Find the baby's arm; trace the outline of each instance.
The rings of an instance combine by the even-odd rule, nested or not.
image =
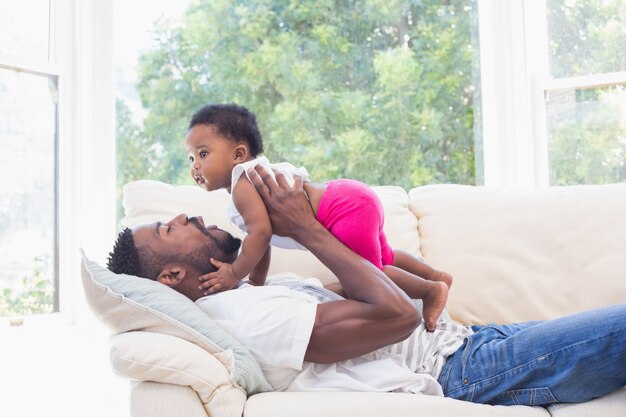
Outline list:
[[[269,244],[264,255],[254,268],[250,274],[248,279],[251,284],[257,286],[261,286],[265,284],[265,282],[269,268],[271,257],[271,247]]]
[[[211,263],[219,269],[200,277],[200,287],[206,295],[235,288],[243,278],[250,274],[249,279],[253,285],[264,285],[269,265],[269,244],[272,232],[271,225],[267,211],[259,195],[253,185],[245,176],[241,176],[232,192],[233,203],[244,219],[248,233],[243,241],[240,254],[232,264],[224,263],[219,260],[210,259]]]
[[[269,254],[268,249],[272,233],[271,224],[264,204],[253,185],[243,174],[232,191],[233,203],[243,218],[248,233],[243,241],[240,254],[232,264],[233,272],[238,279],[242,279],[250,273],[250,280],[256,285],[264,285],[269,263]]]
[[[243,218],[249,233],[243,241],[239,255],[232,264],[224,263],[217,260],[211,259],[211,263],[219,269],[200,277],[200,281],[206,281],[199,285],[206,295],[216,292],[229,290],[236,287],[243,278],[250,274],[249,279],[253,285],[264,285],[269,265],[269,243],[272,236],[272,227],[263,201],[248,178],[242,175],[232,191],[233,203]]]

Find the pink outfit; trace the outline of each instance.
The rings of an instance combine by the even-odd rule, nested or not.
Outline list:
[[[384,214],[382,205],[377,195],[367,185],[357,181],[348,179],[340,179],[328,182],[327,187],[319,203],[317,215],[318,221],[338,239],[349,248],[369,261],[381,270],[384,265],[393,264],[394,256],[393,250],[389,245],[383,230]]]

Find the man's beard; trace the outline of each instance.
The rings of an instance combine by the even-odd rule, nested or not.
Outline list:
[[[199,221],[196,217],[191,217],[187,219],[191,223],[206,236],[210,238],[226,255],[230,255],[237,252],[241,245],[241,240],[233,236],[229,233],[225,233],[223,238],[219,240],[208,231]]]
[[[192,263],[194,267],[204,274],[217,270],[210,262],[209,258],[213,258],[222,262],[231,263],[235,260],[239,249],[241,245],[241,239],[234,237],[229,233],[225,233],[219,239],[211,234],[198,220],[196,217],[191,217],[187,220],[191,223],[206,236],[210,239],[212,243],[207,244],[189,254],[190,259],[188,261]]]
[[[229,233],[226,233],[219,243],[218,239],[212,236],[212,237],[227,257],[232,257],[230,256],[236,257],[242,242],[241,239],[237,238],[233,236]]]

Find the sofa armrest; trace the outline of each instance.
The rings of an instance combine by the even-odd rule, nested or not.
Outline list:
[[[130,332],[111,336],[110,360],[113,370],[119,375],[138,381],[151,381],[192,387],[197,394],[209,415],[213,417],[241,417],[246,399],[246,392],[236,384],[233,377],[218,359],[198,346],[177,337],[153,332]]]
[[[188,386],[170,384],[147,381],[131,381],[130,402],[130,416],[135,417],[213,417],[208,415],[206,409],[200,400],[196,392]]]

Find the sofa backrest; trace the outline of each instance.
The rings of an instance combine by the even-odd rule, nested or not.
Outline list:
[[[453,273],[454,280],[447,308],[454,319],[467,323],[506,323],[528,320],[552,318],[600,306],[626,302],[626,184],[556,187],[520,190],[452,185],[421,186],[410,191],[411,209],[417,217],[422,254],[430,264]]]
[[[126,216],[121,220],[123,225],[131,228],[141,224],[168,220],[183,212],[190,216],[202,215],[206,224],[214,224],[238,237],[243,237],[244,233],[230,223],[226,214],[226,209],[231,198],[229,194],[223,190],[207,192],[196,186],[175,186],[158,181],[142,180],[126,184],[123,191],[123,204]],[[417,220],[410,210],[408,194],[400,187],[388,186],[372,187],[381,199],[385,213],[385,230],[391,245],[419,255],[419,240],[417,232]],[[336,281],[334,275],[310,253],[306,251],[273,248],[269,275],[284,272],[294,272],[304,277],[316,277],[325,284]]]

